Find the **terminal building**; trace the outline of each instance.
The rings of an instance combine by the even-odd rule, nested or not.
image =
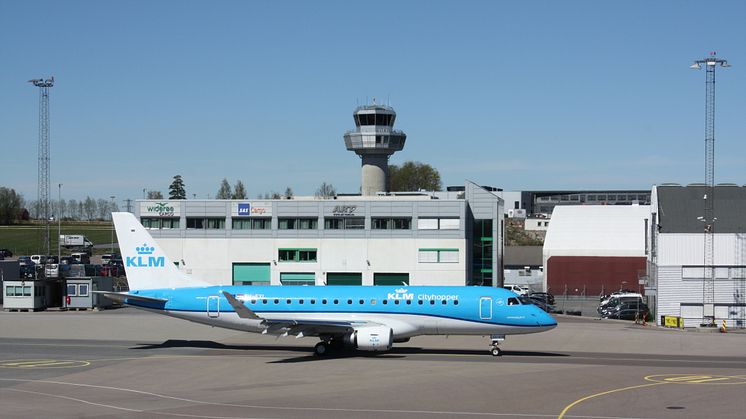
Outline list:
[[[270,200],[144,200],[138,202],[135,214],[172,260],[188,274],[212,284],[261,285],[475,285],[502,286],[503,202],[492,190],[467,181],[462,193],[412,193],[371,196],[349,196],[327,199],[312,197]]]
[[[468,285],[501,286],[503,282],[502,265],[503,233],[503,201],[496,193],[497,189],[468,182],[456,191],[388,193],[388,160],[391,155],[403,149],[407,136],[403,131],[393,129],[397,116],[392,108],[375,104],[358,107],[353,113],[355,128],[343,135],[346,148],[361,157],[361,194],[329,197],[299,197],[271,200],[195,200],[139,201],[135,213],[168,255],[182,270],[205,282],[223,285]]]

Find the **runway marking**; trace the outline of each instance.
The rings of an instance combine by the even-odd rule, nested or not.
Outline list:
[[[557,418],[558,419],[564,418],[566,414],[570,409],[579,404],[590,399],[610,394],[624,391],[629,390],[655,386],[668,384],[670,383],[664,382],[657,382],[655,383],[645,384],[639,385],[610,390],[603,392],[590,395],[577,400],[573,402],[565,407]]]
[[[89,366],[91,362],[87,361],[65,360],[43,359],[21,359],[17,360],[6,360],[0,361],[0,368],[32,369],[49,368],[73,368]]]
[[[746,379],[742,376],[727,376],[715,375],[693,374],[667,374],[663,375],[653,375],[645,377],[645,380],[656,382],[664,382],[676,384],[697,384],[720,385],[731,385],[746,384]]]
[[[557,419],[562,419],[570,409],[579,404],[590,399],[614,393],[630,390],[668,384],[688,384],[711,385],[727,385],[746,384],[746,376],[727,376],[696,374],[662,374],[660,375],[650,375],[643,378],[647,381],[652,381],[654,383],[644,384],[615,389],[590,395],[579,399],[566,406],[559,415]]]
[[[417,414],[447,416],[475,416],[498,417],[524,417],[528,418],[547,417],[554,417],[554,415],[544,414],[510,413],[442,411],[414,410],[330,408],[255,405],[211,402],[164,395],[145,391],[107,386],[44,380],[20,379],[12,379],[0,378],[0,381],[8,381],[28,383],[36,383],[82,387],[125,392],[202,405],[273,410],[304,411],[337,412],[385,414]],[[152,415],[186,417],[209,419],[236,419],[240,417],[232,416],[228,417],[220,416],[207,416],[148,410],[139,410],[97,403],[65,396],[8,388],[0,388],[0,391],[6,390],[23,392],[61,398],[86,404],[141,413]],[[583,419],[587,418],[606,419],[644,419],[638,418],[607,416],[572,416],[570,417]],[[653,383],[646,386],[658,385],[664,383]]]

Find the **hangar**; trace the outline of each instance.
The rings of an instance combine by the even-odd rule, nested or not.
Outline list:
[[[555,206],[543,249],[543,256],[545,273],[544,288],[554,294],[593,296],[600,295],[624,288],[637,290],[640,282],[646,275],[646,230],[650,213],[650,205],[619,205],[607,206],[590,205],[586,206]]]
[[[684,318],[684,326],[697,326],[703,323],[704,312],[705,244],[705,229],[707,225],[701,220],[704,212],[705,185],[680,186],[673,184],[654,187],[652,192],[651,219],[654,226],[651,245],[650,260],[651,267],[649,288],[657,293],[658,323],[664,315]],[[746,328],[746,187],[724,184],[714,187],[714,208],[715,222],[711,224],[713,229],[714,307],[715,324],[719,326],[724,319],[729,327]]]

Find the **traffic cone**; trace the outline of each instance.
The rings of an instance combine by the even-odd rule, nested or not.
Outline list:
[[[722,324],[720,328],[720,332],[723,333],[727,333],[727,329],[726,320],[722,320]]]

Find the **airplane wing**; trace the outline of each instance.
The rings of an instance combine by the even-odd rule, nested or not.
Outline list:
[[[126,300],[143,302],[150,303],[162,304],[168,301],[168,299],[149,297],[132,294],[115,292],[105,291],[90,291],[95,294],[100,294],[114,301],[125,304],[128,302]]]
[[[354,328],[364,325],[370,325],[374,323],[363,321],[346,321],[324,320],[311,320],[281,319],[275,318],[271,319],[260,317],[250,309],[242,302],[226,291],[223,291],[223,295],[241,318],[253,320],[261,320],[266,327],[263,333],[268,334],[279,334],[285,336],[292,335],[297,337],[308,336],[317,336],[322,334],[335,335],[343,335],[352,332]]]

